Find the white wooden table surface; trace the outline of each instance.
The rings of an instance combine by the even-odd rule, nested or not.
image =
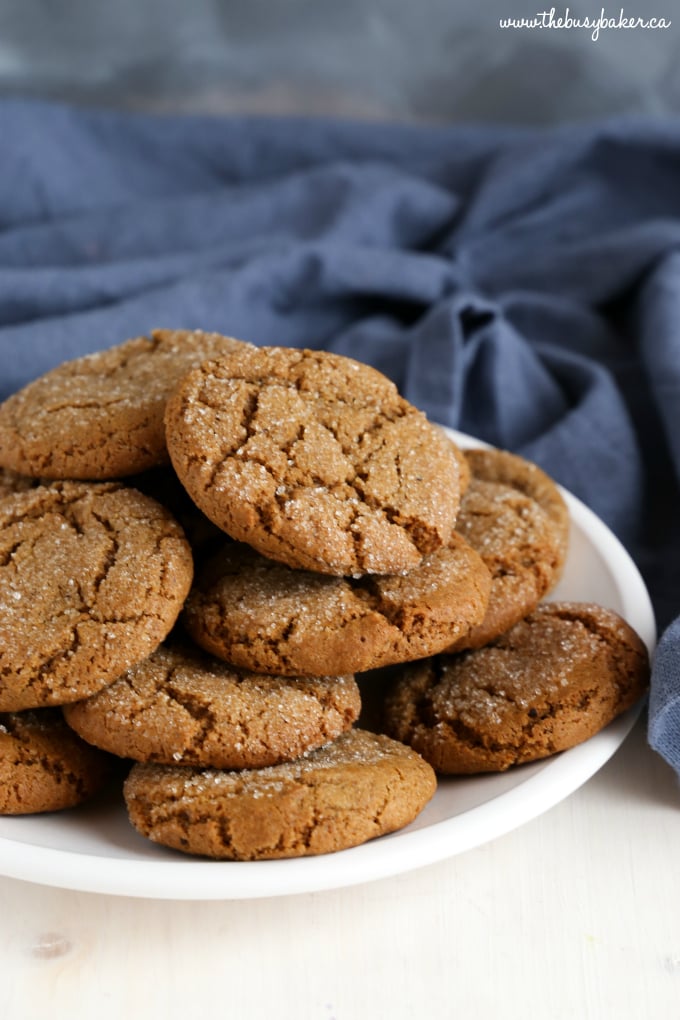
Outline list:
[[[480,848],[402,876],[337,891],[240,902],[168,902],[79,893],[0,878],[0,1017],[4,1020],[143,1018],[205,1017],[348,1020],[457,1018],[519,1020],[656,1020],[680,1017],[680,785],[671,770],[647,747],[642,719],[616,755],[580,790],[536,820]]]

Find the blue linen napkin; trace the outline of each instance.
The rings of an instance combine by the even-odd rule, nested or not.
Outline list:
[[[42,102],[11,100],[0,103],[0,398],[58,362],[164,326],[218,330],[257,343],[327,348],[375,364],[432,418],[536,460],[599,514],[628,546],[646,578],[663,635],[655,664],[650,702],[650,743],[680,772],[680,414],[680,120],[622,119],[536,131],[509,128],[412,126],[285,118],[156,117],[75,108]]]

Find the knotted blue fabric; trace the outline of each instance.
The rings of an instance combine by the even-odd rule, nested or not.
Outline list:
[[[534,459],[603,518],[630,550],[649,586],[662,636],[654,667],[649,710],[649,741],[680,773],[680,325],[680,120],[616,120],[542,130],[419,126],[283,118],[153,117],[13,100],[0,103],[0,398],[59,362],[161,327],[214,329],[253,342],[329,349],[371,363],[393,378],[406,397],[438,421]]]

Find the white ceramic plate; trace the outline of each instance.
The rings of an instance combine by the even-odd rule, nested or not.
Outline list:
[[[550,759],[495,775],[441,779],[434,799],[408,828],[352,849],[328,855],[292,860],[257,862],[216,862],[191,858],[156,846],[138,835],[129,825],[121,797],[56,814],[0,818],[0,875],[69,889],[148,898],[201,900],[240,899],[283,895],[349,886],[411,870],[468,850],[507,832],[548,810],[583,784],[611,757],[630,731],[639,711],[634,708],[582,745]],[[597,602],[622,614],[652,649],[655,642],[655,624],[649,596],[635,565],[609,529],[579,501],[565,492],[573,520],[570,552],[562,581],[551,597]],[[461,446],[482,445],[458,433],[451,433]]]

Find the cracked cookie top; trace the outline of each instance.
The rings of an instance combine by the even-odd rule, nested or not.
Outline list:
[[[501,771],[513,765],[544,758],[588,739],[642,697],[650,679],[648,650],[633,629],[613,611],[590,603],[546,602],[487,646],[455,655],[442,655],[405,667],[386,700],[385,718],[386,732],[416,749],[441,773],[456,774]]]
[[[207,357],[214,357],[240,346],[240,341],[218,334],[183,330],[155,330],[150,337],[137,337],[115,347],[63,363],[38,378],[0,404],[0,465],[25,475],[56,479],[100,480],[126,477],[167,461],[163,421],[166,399],[184,373]]]
[[[336,575],[404,572],[417,566],[425,555],[444,545],[451,535],[459,504],[458,461],[448,438],[400,395],[392,382],[371,367],[330,352],[244,345],[232,354],[206,363],[186,375],[169,401],[166,412],[166,439],[174,468],[193,500],[225,533],[290,566]]]
[[[557,484],[539,466],[523,457],[505,450],[492,448],[476,448],[463,451],[470,475],[481,481],[507,485],[535,501],[547,515],[555,528],[561,551],[562,559],[566,558],[569,541],[570,522],[567,504]]]
[[[220,552],[213,555],[199,575],[185,606],[184,624],[194,640],[213,654],[243,667],[270,673],[313,675],[365,671],[394,663],[420,658],[439,652],[483,618],[487,605],[491,580],[483,561],[461,537],[454,533],[446,547],[426,556],[420,565],[404,575],[365,575],[361,577],[337,577],[293,569],[262,556],[245,544],[227,541]]]
[[[81,803],[97,793],[112,773],[114,758],[88,744],[67,726],[59,708],[47,708],[34,711],[0,714],[0,815],[18,815],[61,810]]]
[[[114,681],[122,672],[148,655],[166,637],[177,618],[193,579],[192,553],[179,525],[165,508],[147,496],[116,483],[60,482],[8,496],[0,501],[0,712],[78,701]]]
[[[540,470],[516,455],[502,454],[496,458],[496,451],[465,451],[471,470],[471,479],[462,500],[455,528],[480,555],[491,575],[491,588],[485,617],[467,633],[453,642],[447,652],[480,647],[508,629],[534,609],[541,599],[553,589],[561,576],[567,552],[569,519],[567,508],[556,486]]]
[[[342,850],[403,827],[416,817],[436,791],[436,778],[431,766],[409,748],[385,736],[354,728],[330,743],[294,761],[262,769],[233,771],[143,764],[134,765],[125,783],[124,794],[131,822],[140,833],[155,842],[188,853],[228,860],[260,860],[300,857]]]
[[[293,678],[260,675],[228,666],[189,645],[162,646],[98,694],[63,709],[67,722],[84,738],[97,747],[137,761],[222,768],[260,768],[293,759],[336,738],[356,721],[361,707],[358,688],[352,676]]]

